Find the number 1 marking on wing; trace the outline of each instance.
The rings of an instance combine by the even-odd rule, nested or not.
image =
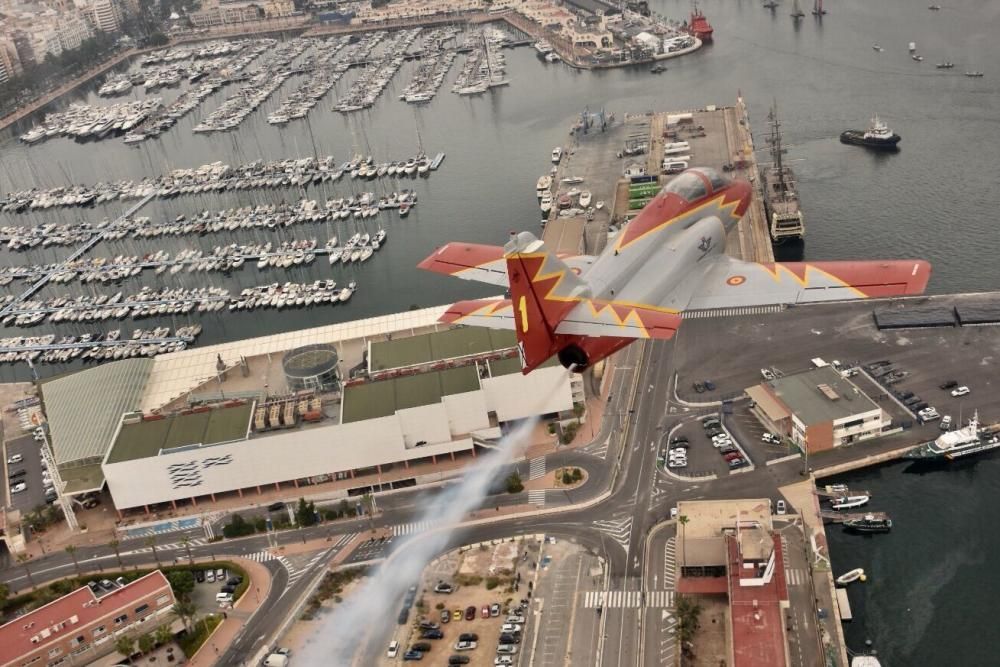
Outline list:
[[[518,304],[518,308],[521,318],[521,329],[523,333],[527,333],[529,327],[527,310],[526,303],[526,297],[522,295],[519,300]]]

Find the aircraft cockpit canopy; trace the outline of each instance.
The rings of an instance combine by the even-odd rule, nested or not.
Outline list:
[[[676,194],[688,202],[692,202],[708,195],[708,187],[706,183],[711,186],[713,193],[729,185],[729,180],[721,175],[716,170],[709,168],[693,168],[685,171],[674,178],[664,187],[663,191]]]

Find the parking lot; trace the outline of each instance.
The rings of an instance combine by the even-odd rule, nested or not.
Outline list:
[[[39,456],[40,442],[36,441],[30,434],[6,441],[6,471],[8,478],[7,492],[9,496],[9,505],[23,513],[29,512],[40,505],[45,505],[45,492],[43,488],[41,460]],[[19,482],[26,483],[26,489],[18,493],[10,493],[12,487]],[[18,463],[9,463],[11,457],[18,456],[22,457]],[[9,477],[18,473],[23,470],[25,474],[14,478]]]
[[[769,443],[762,440],[763,435],[768,432],[757,418],[750,410],[750,405],[748,401],[734,402],[732,414],[726,416],[724,423],[725,427],[746,452],[755,465],[761,465],[770,460],[781,458],[790,454],[798,453],[798,449],[782,443]]]
[[[422,662],[446,666],[451,656],[463,656],[471,667],[494,667],[498,655],[497,648],[501,643],[513,646],[509,664],[518,665],[522,647],[520,641],[528,619],[527,604],[520,612],[521,602],[528,594],[527,579],[533,571],[534,558],[539,551],[536,543],[520,540],[474,546],[442,556],[426,568],[418,590],[414,592],[414,603],[409,615],[392,637],[398,644],[397,655],[392,659],[386,651],[381,664],[392,665],[404,661],[406,652],[417,647],[422,648]],[[515,642],[500,642],[510,616],[520,616],[521,620],[510,620],[512,627],[506,634],[515,638]],[[456,648],[463,635],[468,635],[474,644]],[[442,634],[439,638],[432,638],[438,631]]]
[[[738,441],[729,428],[728,419],[716,428],[723,433],[729,433],[732,442],[723,448],[717,448],[700,420],[712,416],[705,413],[696,419],[685,421],[677,428],[664,435],[660,445],[660,462],[671,472],[680,476],[695,477],[713,474],[720,476],[728,475],[733,469],[724,456],[739,454],[742,460],[743,442]],[[684,442],[688,443],[686,461],[686,465],[670,465],[671,456],[667,452],[673,442],[675,448]],[[713,415],[718,419],[719,415]]]

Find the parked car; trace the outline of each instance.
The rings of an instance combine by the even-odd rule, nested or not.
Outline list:
[[[690,447],[689,443],[685,441],[686,442],[674,443],[670,445],[670,450],[673,451],[682,450],[686,450]]]
[[[724,433],[721,428],[715,427],[711,427],[706,429],[706,434],[709,438],[713,438]]]
[[[100,592],[99,584],[95,581],[92,580],[87,582],[87,586],[89,587],[92,592],[96,594]]]
[[[774,380],[775,376],[773,372],[769,369],[765,368],[761,368],[760,371],[762,378],[767,381]]]
[[[497,617],[500,615],[501,607],[500,603],[494,603],[490,605],[490,617]]]
[[[10,490],[11,494],[15,494],[23,492],[27,489],[27,484],[23,482],[12,485]]]
[[[409,607],[403,606],[400,611],[397,617],[397,624],[401,626],[406,625],[409,621]]]
[[[514,658],[509,655],[497,655],[494,660],[494,665],[497,666],[514,665]]]
[[[688,438],[683,436],[678,436],[671,439],[670,442],[671,445],[680,444],[689,444]]]
[[[215,577],[217,581],[224,581],[226,577],[226,573],[224,569],[220,568],[215,570]]]
[[[718,424],[720,419],[715,415],[707,415],[701,418],[702,424],[707,427],[713,423]]]
[[[243,580],[241,576],[237,575],[233,575],[227,579],[227,585],[237,586],[242,583]]]
[[[459,641],[465,641],[476,642],[479,638],[477,633],[462,633],[458,636]]]
[[[270,512],[274,512],[283,510],[287,505],[283,502],[276,502],[268,505],[267,510]]]
[[[970,393],[970,389],[966,386],[963,385],[956,388],[951,391],[951,395],[954,397],[958,397],[966,395]]]
[[[194,572],[197,583],[201,583],[205,582],[206,577],[204,571],[199,569]]]
[[[507,654],[512,655],[517,653],[518,647],[513,644],[499,644],[496,650],[498,654]]]
[[[457,609],[453,610],[453,620],[457,621],[462,620],[463,616],[463,611],[460,609]]]
[[[23,459],[22,454],[14,454],[8,458],[7,463],[12,464],[20,463]]]
[[[713,391],[716,389],[716,385],[710,380],[705,380],[703,384],[704,384],[705,389],[708,391]]]
[[[695,382],[693,385],[694,390],[699,394],[704,392],[705,391],[705,387],[703,383],[699,382]]]
[[[432,645],[428,642],[418,642],[410,645],[410,650],[422,652],[427,652],[432,650]]]
[[[490,616],[490,610],[489,605],[483,605],[481,609],[482,618],[486,619],[491,617]]]
[[[948,380],[939,385],[940,389],[945,390],[953,389],[958,386],[958,382],[954,380]]]
[[[505,619],[505,623],[514,624],[521,624],[525,623],[525,617],[519,614],[511,614]]]
[[[428,620],[424,619],[419,622],[419,626],[422,630],[439,629],[440,626],[438,624]]]
[[[734,469],[742,467],[746,465],[746,461],[741,458],[736,458],[728,461],[729,469]]]
[[[393,639],[389,644],[387,652],[387,658],[393,658],[397,657],[398,652],[399,648],[399,642]]]
[[[421,635],[421,639],[428,639],[435,640],[444,638],[444,633],[439,629],[429,629],[424,631]]]
[[[403,656],[403,661],[419,661],[423,659],[423,653],[418,651],[412,650],[408,650]]]
[[[452,585],[442,581],[437,583],[434,588],[435,593],[447,594],[451,594],[454,590]]]
[[[442,624],[446,624],[450,622],[451,618],[451,612],[446,609],[442,609],[440,613],[440,620]]]
[[[500,643],[509,644],[518,644],[521,642],[521,638],[519,634],[501,633],[498,640]]]
[[[940,422],[939,427],[942,431],[946,431],[951,429],[953,421],[951,415],[946,415],[942,417]]]
[[[215,571],[210,569],[205,572],[205,581],[209,583],[214,583],[216,579],[215,578]]]
[[[467,664],[470,662],[470,658],[468,656],[458,655],[451,655],[448,660],[448,665],[454,665]]]
[[[732,451],[723,455],[724,460],[731,461],[737,459],[742,458],[740,454],[736,451]]]
[[[501,626],[501,633],[512,633],[521,632],[523,625],[510,623],[506,623]]]
[[[115,589],[114,583],[110,580],[106,579],[99,580],[99,586],[106,591],[111,591]]]
[[[477,648],[477,642],[473,641],[458,641],[454,646],[455,651],[460,651],[473,650]]]
[[[12,473],[8,476],[10,480],[16,479],[22,477],[26,475],[26,470],[19,470]]]
[[[465,620],[470,621],[475,619],[476,615],[476,606],[468,606],[465,612]]]
[[[762,441],[766,443],[773,444],[781,444],[781,440],[779,436],[768,432],[765,432],[762,436]]]
[[[785,515],[787,511],[786,503],[783,499],[779,499],[776,504],[776,513],[779,515]]]

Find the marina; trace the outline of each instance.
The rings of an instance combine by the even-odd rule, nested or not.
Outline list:
[[[391,33],[386,37],[382,56],[376,60],[367,64],[364,70],[344,95],[339,97],[332,107],[335,111],[346,113],[367,109],[373,105],[404,62],[404,53],[421,32],[423,28],[414,28]]]
[[[14,337],[0,339],[0,363],[67,363],[77,359],[95,362],[117,360],[138,357],[150,357],[165,353],[183,350],[197,338],[202,329],[201,325],[179,327],[172,335],[166,326],[153,329],[135,329],[128,338],[121,338],[121,329],[103,333],[89,333],[78,336],[59,336],[52,334],[34,337]]]
[[[187,195],[270,188],[307,187],[311,184],[338,180],[347,173],[353,178],[361,177],[371,180],[384,177],[397,178],[426,175],[441,165],[444,153],[437,154],[433,160],[422,153],[410,158],[378,163],[370,156],[358,155],[338,166],[332,156],[296,158],[271,161],[258,161],[234,167],[218,162],[189,169],[175,169],[165,176],[145,177],[139,181],[125,180],[107,183],[100,182],[92,186],[79,185],[54,187],[46,190],[35,189],[9,193],[0,200],[0,212],[20,213],[32,210],[59,207],[86,206],[112,201],[146,198],[168,198]]]

